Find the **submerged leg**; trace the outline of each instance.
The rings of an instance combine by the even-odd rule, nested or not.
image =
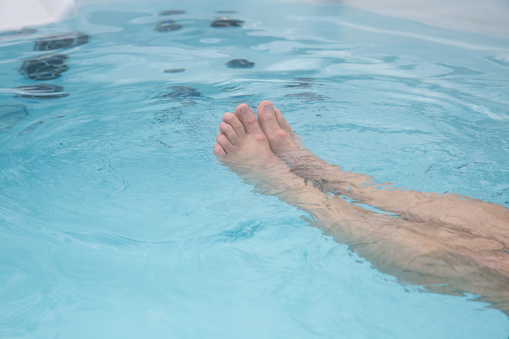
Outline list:
[[[299,176],[312,182],[323,191],[348,196],[360,202],[365,203],[386,211],[395,213],[406,220],[459,228],[470,234],[467,246],[481,246],[476,249],[495,250],[509,250],[509,210],[502,206],[452,194],[443,195],[435,193],[426,193],[408,190],[401,190],[390,186],[390,184],[377,185],[372,177],[363,174],[344,171],[319,158],[310,151],[297,145],[299,141],[288,123],[279,110],[275,109],[270,101],[263,101],[258,108],[257,114],[262,129],[267,137],[272,151],[291,166],[291,170]],[[491,241],[475,241],[476,238],[487,238]]]
[[[329,233],[339,242],[349,244],[351,249],[372,262],[378,269],[414,283],[422,284],[435,291],[454,294],[463,291],[481,295],[500,309],[509,312],[509,273],[502,268],[509,267],[509,254],[491,250],[475,251],[463,245],[462,239],[469,234],[460,229],[434,227],[422,227],[421,223],[397,217],[371,212],[341,199],[324,193],[302,178],[291,172],[286,164],[270,151],[270,146],[290,145],[295,149],[287,140],[277,143],[267,125],[270,117],[260,112],[260,108],[270,108],[270,103],[264,102],[258,107],[259,125],[253,112],[244,104],[237,108],[234,115],[230,113],[225,114],[213,151],[223,163],[234,171],[247,182],[255,186],[263,193],[277,196],[281,200],[298,207],[309,214],[314,220],[314,225]],[[263,131],[264,137],[259,134]]]

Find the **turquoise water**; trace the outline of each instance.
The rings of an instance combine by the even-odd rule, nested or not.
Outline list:
[[[470,296],[437,295],[375,270],[365,261],[303,220],[304,213],[269,196],[260,195],[216,161],[211,149],[222,114],[243,101],[255,107],[262,99],[270,99],[279,107],[310,149],[323,158],[348,170],[370,174],[381,182],[392,181],[402,187],[426,191],[452,192],[509,206],[509,40],[446,30],[351,9],[340,5],[328,6],[273,2],[188,2],[141,2],[83,7],[78,18],[42,27],[34,35],[1,36],[0,147],[0,337],[29,338],[508,338],[509,324],[507,316]],[[18,70],[24,60],[52,53],[34,51],[34,41],[43,36],[76,30],[91,35],[88,44],[56,51],[67,56],[68,70],[55,79],[41,81],[26,79]],[[20,86],[40,84],[62,85],[66,97],[45,100],[20,97]],[[210,28],[217,10],[236,10],[229,17],[245,21],[242,27]],[[153,29],[158,21],[171,18],[183,28],[162,33]],[[226,68],[228,60],[244,58],[256,63],[252,69]],[[183,14],[163,18],[157,13],[174,8],[187,11]],[[163,70],[181,68],[185,71],[170,74]]]

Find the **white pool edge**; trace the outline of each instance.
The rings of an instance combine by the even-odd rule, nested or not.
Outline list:
[[[361,1],[355,0],[283,0],[290,1],[326,4],[340,4],[389,16],[408,19],[434,26],[468,32],[500,37],[509,38],[509,0],[486,0],[482,2],[475,0],[365,0]],[[0,32],[20,29],[26,27],[43,25],[67,19],[77,15],[79,7],[89,4],[122,1],[126,0],[0,0]]]
[[[48,24],[71,18],[78,14],[78,8],[84,5],[95,3],[101,3],[118,1],[122,0],[0,0],[0,32],[18,30],[26,27],[30,27]]]

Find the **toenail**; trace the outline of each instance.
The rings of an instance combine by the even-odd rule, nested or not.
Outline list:
[[[249,112],[248,108],[246,107],[242,107],[241,109],[241,113],[246,114]]]

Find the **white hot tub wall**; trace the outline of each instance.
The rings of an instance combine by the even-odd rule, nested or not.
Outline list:
[[[77,15],[77,8],[81,6],[93,3],[100,3],[117,1],[121,0],[0,0],[0,32],[20,29],[26,27],[42,25],[66,19]]]
[[[0,31],[17,30],[24,27],[41,25],[65,19],[73,16],[77,14],[77,10],[74,0],[2,0],[0,3]]]
[[[405,18],[436,26],[459,30],[509,38],[509,0],[371,0],[285,0],[292,1],[333,4],[342,4],[386,15]],[[0,32],[19,29],[25,27],[41,25],[62,20],[77,15],[77,9],[81,6],[94,3],[100,3],[130,0],[0,0]],[[236,0],[241,3],[249,0]],[[213,0],[200,0],[204,1],[215,1]]]

